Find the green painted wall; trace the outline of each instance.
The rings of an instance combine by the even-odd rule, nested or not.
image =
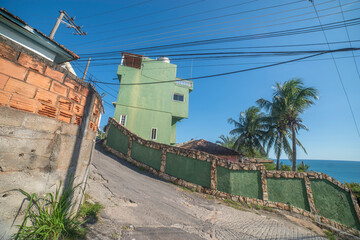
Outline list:
[[[170,153],[166,153],[166,158],[165,173],[170,175],[184,180],[193,183],[206,187],[210,188],[210,173],[211,163],[186,157]]]
[[[160,170],[161,160],[161,151],[159,150],[143,146],[138,143],[133,141],[132,144],[131,153],[131,157],[136,160],[145,164],[155,169]]]
[[[326,180],[316,179],[310,179],[315,205],[316,209],[318,210],[318,214],[327,218],[331,219],[348,226],[360,230],[360,224],[357,218],[355,210],[351,200],[350,194],[345,191],[332,183]]]
[[[270,201],[279,202],[287,204],[289,203],[292,205],[309,211],[310,210],[306,192],[305,183],[303,179],[295,179],[271,178],[267,178],[267,183],[268,197]]]
[[[154,60],[155,59],[144,58],[140,69],[119,65],[117,73],[119,78],[120,84],[118,96],[115,109],[114,117],[118,122],[121,115],[127,115],[126,127],[141,137],[147,140],[151,140],[151,128],[158,128],[158,138],[154,141],[167,144],[174,143],[176,135],[172,132],[177,129],[172,126],[172,118],[188,118],[189,93],[192,89],[192,87],[180,85],[173,82],[159,84],[137,85],[126,85],[124,84],[149,83],[147,82],[175,80],[176,74],[177,66],[173,64]],[[173,101],[173,93],[179,93],[184,95],[185,102]]]
[[[262,192],[260,172],[258,171],[231,170],[217,166],[217,190],[228,193],[236,195],[244,196],[253,198],[262,199]]]
[[[126,155],[128,150],[129,138],[125,135],[117,128],[113,125],[111,123],[108,133],[107,138],[106,145]]]

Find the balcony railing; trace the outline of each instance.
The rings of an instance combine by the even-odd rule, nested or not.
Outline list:
[[[186,86],[192,88],[193,86],[193,82],[186,80],[176,80],[175,84],[176,83],[178,85]]]

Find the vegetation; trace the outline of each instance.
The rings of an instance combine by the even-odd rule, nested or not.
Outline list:
[[[228,136],[222,135],[218,138],[220,138],[220,140],[218,140],[217,139],[216,144],[218,144],[224,147],[231,149],[233,149],[236,139],[236,137],[234,136]]]
[[[288,171],[292,171],[292,167],[289,165],[285,165],[287,164],[280,163],[279,168],[276,167],[275,163],[264,163],[266,170],[275,170]],[[310,168],[310,166],[306,164],[305,165],[299,164],[297,167],[297,172],[307,172]]]
[[[360,184],[358,183],[354,183],[356,182],[349,183],[345,182],[346,186],[352,189],[353,192],[357,198],[357,200],[360,206]]]
[[[98,220],[98,215],[100,212],[104,207],[104,206],[99,203],[94,203],[90,202],[91,197],[89,195],[85,194],[85,200],[81,207],[79,212],[79,216],[86,220]]]
[[[47,193],[43,198],[34,193],[30,194],[20,189],[19,191],[26,196],[29,201],[22,224],[19,227],[19,231],[12,237],[15,239],[42,239],[46,240],[68,239],[77,239],[82,238],[85,234],[85,229],[80,226],[84,223],[79,220],[78,216],[74,211],[74,206],[72,200],[73,195],[76,189],[80,187],[80,185],[73,186],[73,179],[71,179],[65,188],[62,194],[60,196],[61,182],[55,192],[55,194]]]
[[[247,109],[244,114],[240,114],[239,120],[237,121],[231,118],[228,121],[229,123],[234,125],[234,129],[230,131],[230,135],[236,136],[236,141],[235,141],[233,149],[243,153],[250,157],[256,157],[259,153],[262,155],[266,155],[263,145],[263,141],[266,134],[266,126],[263,120],[264,116],[265,117],[263,113],[261,113],[259,108],[253,106]]]
[[[297,171],[300,172],[308,172],[309,168],[310,170],[310,165],[306,164],[304,164],[303,162],[297,166]]]
[[[288,136],[291,136],[292,146],[291,150],[292,170],[296,172],[296,145],[301,146],[306,153],[305,149],[302,145],[296,138],[296,135],[300,129],[309,130],[306,126],[302,124],[302,120],[299,115],[304,112],[307,108],[314,104],[314,100],[318,98],[317,96],[318,92],[315,88],[306,88],[303,83],[301,79],[293,79],[282,83],[284,84],[277,83],[273,95],[273,100],[270,107],[275,112],[276,120],[283,131],[283,129],[288,132]],[[260,100],[257,102],[264,102],[267,100]],[[264,106],[267,104],[263,104]]]

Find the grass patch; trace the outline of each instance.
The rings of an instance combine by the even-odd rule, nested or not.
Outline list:
[[[325,233],[327,238],[331,240],[336,240],[337,239],[335,234],[330,231],[326,230],[323,232]]]
[[[261,210],[262,208],[262,206],[258,204],[256,204],[255,207],[256,210]]]
[[[85,194],[85,200],[81,207],[79,212],[79,216],[80,216],[87,221],[90,220],[98,220],[98,215],[103,208],[104,210],[104,206],[102,204],[98,203],[93,203],[89,201],[91,198],[89,195]]]
[[[71,178],[65,188],[62,194],[60,194],[61,185],[61,181],[54,194],[48,193],[43,197],[37,195],[36,193],[30,194],[21,189],[19,191],[26,196],[29,203],[26,210],[23,222],[19,227],[18,232],[13,237],[13,239],[42,239],[46,240],[80,239],[84,237],[86,232],[86,229],[82,227],[83,222],[80,221],[74,210],[74,206],[72,200],[75,190],[80,187],[80,184],[73,187],[73,178]]]
[[[271,212],[275,212],[273,211],[275,210],[267,206],[265,206],[264,205],[263,210]]]
[[[222,201],[226,204],[225,205],[229,206],[238,210],[247,211],[247,210],[240,206],[239,203],[234,201],[230,199],[226,199]]]

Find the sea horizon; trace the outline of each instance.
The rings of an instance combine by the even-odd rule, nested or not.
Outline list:
[[[321,172],[326,174],[330,176],[343,183],[347,182],[349,183],[353,182],[360,183],[360,161],[342,160],[329,160],[321,159],[323,160],[315,159],[297,159],[297,164],[299,164],[304,160],[304,164],[308,164],[310,167],[309,171]],[[279,159],[284,164],[291,165],[291,161],[287,159]],[[273,162],[276,163],[276,160]]]

